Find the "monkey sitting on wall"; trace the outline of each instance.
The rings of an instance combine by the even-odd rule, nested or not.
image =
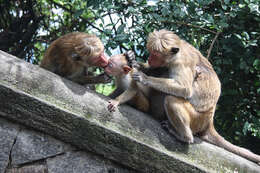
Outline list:
[[[149,34],[147,42],[147,48],[150,54],[148,61],[150,68],[157,68],[164,67],[168,68],[169,77],[156,77],[147,75],[139,71],[134,71],[132,75],[133,79],[134,80],[148,87],[152,88],[149,95],[152,96],[155,91],[160,94],[161,92],[161,99],[156,99],[150,100],[150,105],[155,104],[161,104],[167,115],[170,125],[168,127],[170,132],[178,139],[184,142],[190,143],[194,143],[193,135],[197,135],[202,139],[248,159],[255,162],[260,163],[260,156],[253,153],[246,149],[233,145],[218,134],[214,127],[213,121],[217,102],[219,98],[221,90],[221,84],[216,73],[208,60],[194,47],[185,41],[180,39],[177,35],[170,31],[164,30],[156,31]]]
[[[115,55],[110,58],[107,66],[105,69],[106,73],[115,77],[116,89],[113,93],[108,96],[113,99],[109,100],[108,110],[111,112],[115,111],[115,107],[116,107],[120,104],[126,103],[127,102],[134,107],[139,110],[146,112],[149,110],[149,105],[147,97],[146,97],[148,93],[148,88],[144,87],[141,83],[138,84],[134,81],[132,80],[131,73],[135,70],[137,70],[132,66],[137,66],[137,62],[135,60],[135,56],[133,52],[131,51],[126,52],[128,53],[123,54]]]
[[[105,74],[100,74],[102,75],[95,76],[88,71],[88,67],[93,66],[100,67],[104,67],[108,65],[108,61],[104,54],[104,47],[100,39],[94,35],[85,33],[78,32],[74,32],[65,35],[52,42],[45,53],[43,60],[41,62],[40,67],[44,68],[50,71],[59,75],[75,82],[82,85],[87,84],[105,83],[110,82],[111,79]]]

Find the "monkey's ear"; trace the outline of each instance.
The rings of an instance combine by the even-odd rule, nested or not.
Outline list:
[[[174,47],[172,48],[171,49],[171,53],[176,54],[179,52],[179,48]]]
[[[125,74],[127,74],[133,69],[127,65],[124,65],[123,68]]]
[[[71,56],[72,60],[75,61],[80,61],[81,59],[81,57],[76,53],[72,53]]]

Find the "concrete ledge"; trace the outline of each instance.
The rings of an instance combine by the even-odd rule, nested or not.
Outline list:
[[[25,62],[0,50],[0,116],[30,127],[55,137],[82,149],[96,153],[104,157],[112,160],[141,172],[154,172],[158,173],[177,172],[248,172],[260,172],[260,167],[256,164],[213,145],[201,141],[196,139],[197,143],[192,145],[187,145],[179,142],[161,128],[159,123],[150,117],[127,106],[120,106],[119,110],[113,113],[109,113],[106,108],[107,104],[107,98],[99,95],[83,87],[36,66]]]

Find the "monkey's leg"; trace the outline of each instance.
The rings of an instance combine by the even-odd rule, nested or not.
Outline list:
[[[167,116],[170,122],[174,129],[174,130],[169,129],[169,133],[170,132],[178,139],[184,142],[191,143],[195,142],[194,141],[193,135],[191,130],[190,125],[191,118],[189,114],[190,112],[185,104],[189,104],[189,102],[181,98],[180,98],[173,96],[166,96],[164,105]]]
[[[148,100],[142,92],[138,92],[136,96],[132,99],[134,103],[134,105],[136,108],[137,109],[143,112],[148,112],[149,108],[149,102]]]

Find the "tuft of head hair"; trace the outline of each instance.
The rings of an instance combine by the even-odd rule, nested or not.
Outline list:
[[[100,39],[95,35],[91,34],[84,34],[83,36],[79,37],[79,41],[77,45],[75,45],[75,49],[78,55],[79,54],[82,58],[83,56],[90,57],[95,57],[99,55],[100,55],[100,53],[104,51],[104,46]]]
[[[178,47],[180,44],[180,38],[175,34],[171,31],[165,30],[167,29],[161,29],[163,30],[156,31],[156,30],[149,34],[147,41],[147,45],[146,45],[149,52],[156,51],[161,53],[164,54],[168,55],[172,53],[172,48]]]

